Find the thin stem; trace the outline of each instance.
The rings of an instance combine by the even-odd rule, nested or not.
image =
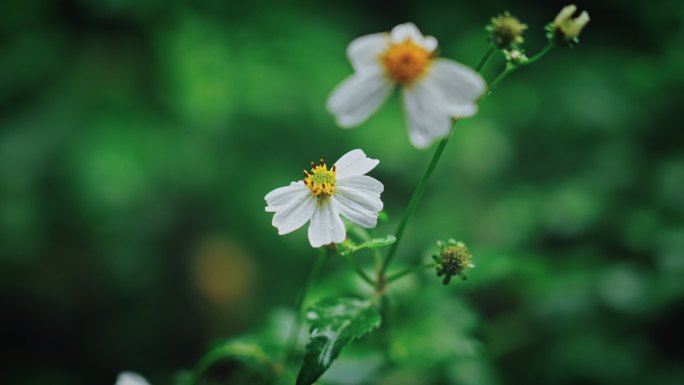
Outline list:
[[[375,263],[375,271],[377,279],[378,280],[382,279],[381,278],[381,272],[383,264],[383,259],[382,254],[379,249],[375,248],[373,248],[373,255]]]
[[[304,303],[308,292],[312,284],[316,279],[330,251],[324,250],[314,262],[303,287],[298,295],[295,306],[296,310],[295,318],[290,332],[289,343],[289,348],[285,355],[284,362],[289,361],[296,347],[297,337],[299,333]]]
[[[430,268],[435,268],[435,263],[433,262],[426,263],[407,268],[399,272],[389,276],[387,279],[388,284],[405,276],[415,272],[424,270]]]
[[[525,62],[520,65],[525,66],[527,66],[532,64],[537,61],[543,57],[554,48],[554,44],[550,43],[549,43],[538,53],[532,57],[530,58]]]
[[[441,140],[430,162],[426,171],[415,190],[403,215],[395,233],[396,238],[396,242],[392,244],[386,255],[381,268],[379,272],[377,281],[378,289],[383,288],[387,281],[383,279],[388,267],[395,255],[409,220],[414,211],[439,160],[453,131],[453,126],[448,135]],[[553,45],[549,44],[544,49],[524,63],[507,69],[494,80],[481,100],[489,94],[503,79],[522,66],[534,63],[549,52]],[[484,55],[476,67],[479,73],[493,54],[493,47],[490,47]],[[458,121],[456,119],[454,126]]]
[[[415,209],[438,162],[453,131],[452,129],[449,134],[441,140],[432,159],[412,196],[395,233],[396,238],[396,242],[392,244],[384,260],[383,266],[380,271],[380,275],[383,275],[386,271],[392,260],[403,237],[404,232],[409,220]]]
[[[359,276],[361,278],[366,282],[372,286],[375,287],[376,284],[370,276],[366,273],[363,270],[356,262],[352,257],[351,255],[345,255],[344,257],[354,270]]]
[[[403,215],[395,233],[396,238],[396,242],[391,245],[379,271],[378,278],[378,283],[382,283],[382,279],[396,252],[400,243],[407,224],[421,197],[429,179],[447,144],[453,130],[453,127],[447,136],[441,140],[426,171],[415,190]],[[491,45],[475,68],[479,73],[495,52],[497,50]]]
[[[480,61],[476,66],[475,69],[477,72],[481,72],[481,71],[484,67],[493,54],[496,52],[496,47],[492,46],[491,45]]]
[[[555,46],[550,43],[546,46],[538,53],[524,62],[513,66],[509,66],[491,82],[485,94],[485,97],[489,95],[498,85],[502,81],[511,74],[524,67],[534,63],[546,55]]]
[[[386,293],[386,295],[382,295],[380,303],[380,308],[382,320],[382,333],[380,333],[380,342],[383,347],[382,351],[383,351],[388,364],[393,364],[393,361],[391,345],[396,325],[397,317],[397,308],[396,303],[389,293]]]

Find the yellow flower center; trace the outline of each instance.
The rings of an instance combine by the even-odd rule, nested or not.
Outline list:
[[[432,59],[432,54],[409,39],[404,42],[391,45],[387,51],[381,55],[380,59],[386,70],[389,76],[399,83],[406,85],[411,83],[425,73]]]
[[[324,196],[332,196],[335,191],[335,184],[336,176],[335,165],[332,166],[330,170],[328,170],[327,166],[322,158],[317,166],[313,161],[311,164],[311,172],[304,170],[305,177],[304,182],[307,187],[311,190],[313,195],[317,197]]]

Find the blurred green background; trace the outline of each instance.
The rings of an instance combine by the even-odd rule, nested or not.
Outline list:
[[[391,233],[432,153],[410,147],[397,96],[357,130],[340,130],[323,106],[330,90],[352,71],[344,52],[351,39],[409,21],[439,40],[441,55],[474,66],[487,48],[484,26],[493,15],[508,9],[529,25],[526,47],[531,55],[545,45],[543,26],[555,16],[565,2],[377,1],[317,2],[234,1],[12,0],[0,3],[0,321],[3,334],[3,384],[112,384],[119,370],[136,370],[156,384],[170,383],[177,370],[191,368],[212,342],[261,329],[290,308],[316,253],[308,244],[304,229],[282,238],[271,225],[263,198],[268,191],[299,178],[310,161],[323,157],[331,162],[355,147],[382,161],[371,174],[385,184],[384,201],[390,220],[379,226],[378,234]],[[554,50],[547,58],[507,79],[476,116],[460,123],[409,227],[393,269],[428,259],[438,239],[456,238],[469,244],[476,266],[466,282],[456,281],[445,288],[432,271],[406,278],[393,288],[392,299],[398,305],[387,354],[379,352],[372,337],[348,348],[322,383],[443,384],[682,384],[684,347],[684,135],[681,124],[684,83],[684,6],[677,0],[651,2],[607,0],[578,3],[592,18],[576,49]],[[311,298],[362,292],[363,286],[338,259],[329,262]],[[486,67],[485,76],[490,81],[504,65],[499,56]],[[370,254],[358,254],[359,260],[372,265]]]

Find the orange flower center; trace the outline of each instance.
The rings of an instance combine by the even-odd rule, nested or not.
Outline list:
[[[381,61],[390,77],[400,84],[406,85],[411,83],[425,73],[432,59],[432,54],[410,40],[406,40],[405,42],[394,44],[380,57]]]

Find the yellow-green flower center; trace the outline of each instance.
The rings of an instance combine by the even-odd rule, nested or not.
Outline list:
[[[307,187],[311,190],[313,195],[317,197],[326,196],[332,196],[335,191],[335,187],[336,173],[334,164],[329,171],[327,166],[322,158],[317,166],[313,161],[311,164],[311,172],[304,170],[305,177],[304,182]]]
[[[432,60],[432,53],[426,50],[409,39],[401,43],[392,44],[385,53],[381,55],[380,60],[389,76],[398,83],[405,85],[409,84],[424,74]]]

